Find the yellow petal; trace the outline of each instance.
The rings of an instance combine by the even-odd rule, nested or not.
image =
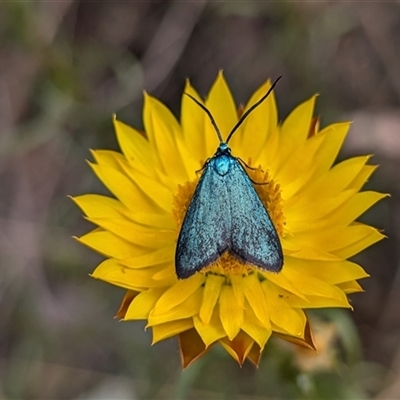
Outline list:
[[[389,195],[371,191],[366,191],[364,192],[356,193],[341,207],[334,211],[329,215],[329,219],[321,221],[321,227],[323,223],[324,224],[328,225],[332,223],[339,225],[345,226],[351,223],[363,213],[379,201],[384,198],[388,197]]]
[[[151,277],[155,281],[164,281],[166,280],[170,282],[175,282],[177,278],[176,277],[175,269],[173,264],[172,262],[168,262],[168,263],[161,264],[156,267],[158,267],[158,271]]]
[[[156,343],[167,338],[175,336],[192,328],[193,328],[193,322],[191,318],[187,318],[189,319],[178,320],[158,325],[153,326],[152,329],[153,337],[152,344]]]
[[[279,178],[282,172],[283,175],[283,170],[287,169],[287,160],[296,154],[308,136],[311,124],[311,120],[315,102],[315,95],[300,105],[294,110],[291,113],[283,123],[280,129],[279,142],[279,149],[280,155],[276,159],[276,165],[275,172]]]
[[[276,174],[276,178],[281,185],[284,197],[288,199],[294,197],[297,193],[308,190],[308,184],[313,181],[314,175],[318,167],[314,162],[314,158],[325,139],[325,135],[316,135],[299,145],[297,150],[289,156],[291,161],[281,166],[279,170]],[[293,177],[293,165],[296,165],[296,173]],[[269,157],[273,157],[273,152]]]
[[[336,165],[325,174],[322,175],[311,183],[307,185],[307,195],[313,198],[316,196],[321,197],[321,195],[325,197],[337,196],[340,192],[344,191],[361,171],[365,165],[369,158],[369,156],[363,156],[361,157],[354,157],[344,161]]]
[[[235,102],[228,86],[221,71],[213,84],[208,96],[205,104],[213,116],[222,135],[223,140],[226,140],[227,136],[238,120]],[[205,131],[208,155],[212,156],[218,146],[219,142],[214,128],[209,121],[209,117],[205,115],[206,120],[205,127]]]
[[[305,295],[302,291],[301,284],[299,288],[291,282],[287,277],[285,273],[286,268],[281,271],[281,273],[264,273],[265,277],[276,285],[287,290],[288,291],[305,300],[306,300],[306,296]],[[287,257],[285,259],[285,264],[289,263],[287,262],[292,262],[292,260],[297,260],[295,259],[291,259]]]
[[[225,331],[223,327],[220,319],[218,306],[216,307],[209,322],[210,323],[204,323],[197,315],[193,319],[195,327],[201,337],[203,341],[207,347],[214,343],[218,340],[226,335]]]
[[[172,284],[176,278],[166,279],[163,281],[156,281],[151,278],[157,269],[151,268],[136,270],[130,269],[123,266],[113,259],[107,259],[100,264],[95,270],[91,276],[97,279],[102,280],[123,288],[140,291],[153,287],[162,287]]]
[[[289,335],[281,333],[274,332],[274,336],[278,337],[284,340],[302,347],[311,350],[317,350],[310,324],[308,318],[307,319],[304,331],[303,337],[296,337]]]
[[[207,277],[203,291],[203,299],[200,310],[199,315],[200,318],[204,324],[208,324],[214,311],[215,306],[219,297],[222,285],[225,279],[224,277],[212,274],[208,274]]]
[[[117,170],[120,172],[124,172],[123,171],[121,167],[121,162],[122,160],[122,163],[125,158],[123,155],[114,151],[108,150],[91,150],[91,152],[96,162],[96,164],[107,166]]]
[[[277,129],[277,110],[273,91],[264,102],[259,105],[243,123],[242,128],[232,136],[230,143],[233,152],[237,156],[247,161],[249,157],[254,161],[254,165],[258,165],[260,156],[265,149],[269,136]],[[265,95],[271,87],[271,81],[269,80],[257,89],[248,102],[243,111],[245,112]]]
[[[271,335],[272,329],[271,331],[271,326],[267,327],[263,326],[259,320],[250,306],[246,307],[245,316],[242,326],[242,330],[248,334],[259,346],[262,350],[263,349],[268,340]]]
[[[191,277],[187,279],[178,281],[163,294],[157,303],[156,308],[158,308],[165,311],[170,310],[179,304],[184,303],[186,299],[194,293],[203,284],[205,279],[204,275],[200,274],[196,274]]]
[[[158,213],[162,211],[150,197],[148,197],[144,191],[133,183],[128,177],[115,169],[101,165],[91,164],[89,164],[95,173],[104,184],[124,205],[133,210],[139,209],[143,212]]]
[[[337,256],[323,251],[323,249],[315,248],[310,245],[306,245],[302,243],[296,243],[295,238],[288,236],[285,238],[281,238],[281,243],[284,250],[284,254],[290,255],[291,257],[309,260],[330,261],[340,261],[341,258]],[[286,260],[283,262],[286,263]]]
[[[237,305],[237,307],[242,308],[244,308],[244,299],[245,301],[244,292],[244,287],[246,283],[246,281],[241,275],[237,275],[235,274],[230,277],[231,282],[233,291]]]
[[[148,318],[148,326],[152,326],[175,320],[188,318],[198,314],[201,302],[202,297],[202,290],[199,286],[199,288],[181,303],[177,305],[171,309],[165,309],[159,306],[158,305],[158,301],[156,305],[155,305]]]
[[[288,333],[294,336],[303,337],[304,329],[306,322],[306,318],[302,310],[292,308],[284,299],[275,285],[267,280],[266,280],[261,283],[261,285],[268,303],[268,307],[270,314],[270,318],[273,323]]]
[[[185,166],[180,153],[178,151],[176,140],[176,136],[182,135],[180,126],[171,112],[161,102],[145,93],[144,106],[144,123],[146,132],[148,135],[150,143],[153,148],[153,153],[158,160],[158,164],[163,172],[169,176],[171,180],[177,184],[188,179]]]
[[[356,254],[375,243],[385,238],[386,237],[376,229],[372,227],[364,225],[363,233],[358,240],[354,242],[343,248],[333,251],[334,254],[345,259],[349,258]]]
[[[278,289],[278,290],[283,299],[292,307],[301,309],[314,308],[340,307],[345,308],[352,308],[344,294],[339,300],[337,297],[326,297],[310,295],[307,295],[307,301],[281,288]],[[343,289],[337,288],[341,291]]]
[[[76,196],[71,198],[81,209],[88,217],[98,217],[121,218],[121,216],[129,210],[119,201],[115,199],[101,195],[91,194],[86,195]]]
[[[247,300],[250,306],[261,323],[266,329],[270,329],[270,320],[269,316],[267,303],[263,292],[261,288],[260,283],[255,272],[245,278],[246,282],[244,288],[244,293]]]
[[[285,265],[282,271],[291,282],[299,288],[300,286],[303,293],[308,296],[309,295],[325,297],[337,299],[339,300],[345,297],[342,291],[333,285],[330,285],[321,280],[314,277],[310,275],[305,275],[302,270],[297,270],[296,264],[290,262]]]
[[[153,214],[137,212],[131,212],[127,213],[127,217],[132,221],[145,226],[151,227],[155,227],[159,229],[167,230],[176,229],[176,224],[172,217],[171,219],[171,214]]]
[[[291,198],[285,205],[285,215],[287,223],[287,227],[288,231],[293,232],[304,230],[304,226],[308,230],[311,228],[315,228],[313,222],[326,217],[330,213],[339,208],[354,195],[354,191],[350,190],[346,190],[335,196],[324,198],[314,196],[313,198],[307,196],[307,201],[299,199],[296,205]]]
[[[281,128],[281,138],[284,143],[291,142],[292,146],[296,147],[307,139],[313,114],[316,100],[316,94],[309,99],[304,102],[295,108],[286,119],[283,124]]]
[[[143,268],[155,265],[170,263],[172,264],[174,257],[174,248],[171,246],[167,246],[169,247],[160,248],[154,251],[149,251],[144,254],[124,259],[120,259],[119,262],[124,265],[131,268]]]
[[[365,165],[357,175],[350,183],[348,187],[348,188],[352,188],[358,190],[360,190],[368,180],[368,179],[373,173],[377,168],[377,166],[375,165]]]
[[[358,282],[354,281],[349,281],[347,282],[339,283],[337,286],[347,294],[355,293],[364,291],[360,284]]]
[[[96,230],[76,239],[81,243],[108,257],[117,258],[121,258],[123,259],[132,257],[143,254],[146,250],[140,246],[134,245],[111,233],[106,231]]]
[[[74,197],[70,197],[81,209],[89,218],[101,218],[105,217],[118,219],[125,218],[144,226],[155,227],[166,230],[176,229],[176,224],[169,212],[169,214],[134,212],[125,206],[118,200],[105,196],[93,194],[87,194]]]
[[[138,294],[130,304],[126,313],[123,320],[132,320],[147,319],[151,311],[155,305],[159,297],[165,292],[166,288],[162,287],[163,288],[152,288],[144,291]]]
[[[266,277],[279,286],[299,296],[299,293],[297,293],[288,286],[284,286],[280,284],[279,278],[282,274],[287,280],[286,269],[291,269],[300,271],[304,277],[311,276],[328,284],[335,284],[351,280],[362,279],[369,276],[364,270],[364,269],[357,264],[346,260],[332,261],[323,261],[308,260],[291,257],[286,257],[284,269],[283,269],[281,274],[268,274]],[[302,285],[300,285],[300,289],[302,289]],[[275,277],[275,280],[270,278]]]
[[[135,168],[143,172],[151,175],[150,171],[152,171],[154,163],[154,154],[148,140],[136,130],[118,120],[114,116],[114,127],[119,145],[122,151],[126,157],[129,163],[135,166]]]
[[[316,171],[321,175],[325,173],[332,165],[335,160],[344,141],[348,132],[350,124],[349,122],[341,122],[332,124],[321,130],[317,135],[322,135],[326,138],[315,155],[314,159],[314,163],[317,167]],[[316,172],[315,177],[319,176]]]
[[[169,179],[165,180],[160,177],[157,179],[152,178],[154,177],[149,177],[142,173],[134,169],[126,163],[122,163],[121,168],[123,172],[133,183],[133,184],[139,188],[143,188],[143,190],[147,196],[151,198],[162,210],[170,211],[172,207],[172,192],[176,189],[176,185]]]
[[[261,167],[266,166],[269,173],[280,183],[281,181],[281,177],[278,171],[279,163],[279,159],[275,156],[279,150],[279,137],[280,132],[277,127],[274,132],[272,132],[258,157],[255,157],[252,150],[249,154],[242,154],[242,159],[247,160],[256,167],[261,166]],[[254,160],[254,162],[250,161]]]
[[[319,233],[319,235],[315,235],[313,231],[298,233],[296,236],[296,242],[299,243],[310,244],[318,248],[323,248],[327,251],[334,254],[337,251],[348,247],[370,235],[373,228],[362,224],[354,223],[346,227],[339,227],[327,228]]]
[[[108,231],[134,244],[150,248],[172,245],[176,240],[176,231],[149,229],[122,218],[86,218],[91,222]]]
[[[189,94],[202,104],[202,100],[189,81],[187,81],[185,87],[184,94],[182,95],[181,108],[181,121],[183,133],[183,140],[188,149],[189,154],[191,155],[191,159],[189,159],[190,167],[188,164],[188,170],[196,170],[201,168],[200,162],[204,163],[205,161],[210,155],[207,151],[206,143],[208,139],[214,139],[214,137],[208,138],[205,135],[205,121],[206,123],[204,112],[192,99],[188,97],[185,93]]]
[[[238,307],[234,293],[231,285],[222,285],[219,301],[220,307],[220,317],[221,321],[229,340],[233,340],[240,330],[243,323],[244,316],[243,309],[244,308]]]

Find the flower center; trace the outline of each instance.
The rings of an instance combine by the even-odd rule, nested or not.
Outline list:
[[[253,185],[268,213],[280,238],[286,233],[284,232],[285,218],[283,212],[283,203],[279,184],[275,183],[267,171],[264,171],[260,166],[256,169],[252,169],[246,168],[246,172],[253,182],[262,183]],[[239,260],[228,252],[227,252],[209,266],[200,271],[203,273],[213,273],[221,275],[244,274],[254,271],[254,267]],[[178,189],[173,201],[173,214],[176,221],[178,230],[180,230],[189,205],[199,180],[199,177],[193,181],[187,182],[182,185],[178,185]]]

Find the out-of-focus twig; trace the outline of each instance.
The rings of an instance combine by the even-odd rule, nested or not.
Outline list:
[[[400,99],[400,60],[397,41],[393,41],[391,33],[394,27],[398,22],[397,16],[392,14],[389,8],[382,7],[378,2],[368,4],[368,7],[354,7],[354,11],[358,14],[360,22],[368,38],[376,53],[379,57],[386,70],[387,75],[391,81],[398,98]]]
[[[186,3],[177,1],[171,4],[150,45],[142,60],[145,73],[145,84],[146,90],[153,91],[172,71],[179,59],[203,10],[206,5],[207,1],[202,0],[200,1]]]

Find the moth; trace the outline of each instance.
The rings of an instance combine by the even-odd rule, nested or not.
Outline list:
[[[206,112],[218,136],[220,143],[214,155],[206,161],[202,169],[202,173],[184,218],[178,239],[175,256],[176,273],[179,279],[185,279],[213,263],[227,251],[242,262],[251,264],[265,271],[278,272],[283,268],[283,254],[279,237],[268,212],[261,201],[245,168],[246,164],[241,160],[231,154],[231,149],[228,144],[233,135],[249,114],[267,98],[281,77],[279,77],[264,96],[247,110],[242,116],[224,141],[217,125],[210,111],[202,104],[190,95],[186,94]]]

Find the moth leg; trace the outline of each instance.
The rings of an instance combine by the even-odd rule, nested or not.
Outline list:
[[[257,185],[266,185],[270,183],[268,182],[257,182],[253,181],[249,176],[250,181],[254,184]]]
[[[204,163],[202,167],[200,169],[195,171],[196,173],[197,174],[203,171],[211,159],[212,158],[207,158],[207,159]]]
[[[259,168],[256,168],[252,167],[245,162],[245,161],[238,157],[235,158],[242,163],[245,167],[251,170],[256,170]]]
[[[259,168],[254,168],[250,166],[240,158],[238,156],[237,159],[241,163],[247,168],[251,170],[256,170]],[[254,184],[257,185],[264,185],[269,183],[267,182],[257,182],[253,181],[249,176],[250,181]],[[264,172],[262,169],[261,172]]]

